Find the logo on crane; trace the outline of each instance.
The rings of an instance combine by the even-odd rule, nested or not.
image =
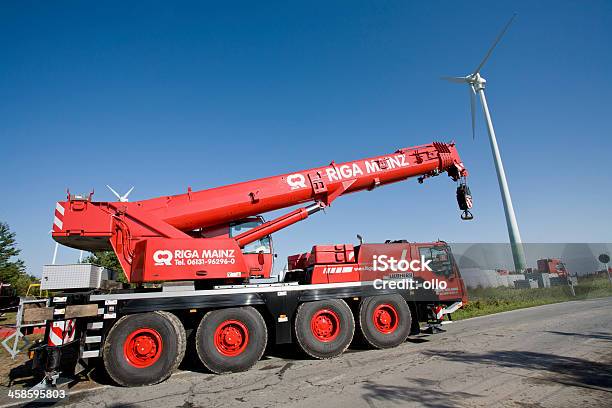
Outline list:
[[[324,169],[326,171],[318,171],[318,173],[326,176],[328,181],[331,182],[353,179],[368,174],[373,174],[381,172],[411,166],[405,154],[397,154],[392,156],[383,157],[376,159],[370,159],[360,162],[347,163],[338,165],[332,162],[330,166]],[[286,180],[291,189],[306,188],[306,180],[305,176],[299,173],[295,173],[287,176]]]
[[[172,252],[168,250],[158,250],[154,252],[153,257],[154,263],[155,261],[155,266],[171,266],[171,263],[173,256]]]
[[[287,182],[289,186],[290,186],[292,190],[300,188],[305,188],[306,186],[306,182],[305,178],[302,174],[296,173],[297,174],[292,174],[288,176],[287,177]]]
[[[176,249],[173,251],[167,250],[158,250],[153,253],[153,259],[155,266],[174,266],[199,265],[236,264],[235,249],[205,249],[201,250],[193,249]]]

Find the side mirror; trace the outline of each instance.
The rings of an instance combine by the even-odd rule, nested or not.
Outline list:
[[[264,260],[264,255],[263,251],[259,251],[261,252],[258,252],[258,262],[260,265],[264,265],[265,259]]]
[[[363,237],[359,234],[356,235],[356,236],[358,240],[360,245],[364,244],[363,243]]]

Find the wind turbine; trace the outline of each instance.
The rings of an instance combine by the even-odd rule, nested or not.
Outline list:
[[[123,196],[122,196],[114,190],[111,186],[107,185],[106,185],[109,190],[118,198],[119,202],[126,202],[130,201],[128,199],[129,194],[133,191],[134,187],[133,185]]]
[[[442,77],[446,80],[457,83],[467,83],[470,97],[472,132],[473,138],[475,138],[475,107],[476,103],[475,96],[477,93],[480,98],[488,131],[490,145],[492,152],[504,208],[505,215],[511,247],[515,269],[518,272],[525,270],[526,265],[524,252],[521,239],[502,161],[493,125],[484,90],[486,81],[480,74],[480,72],[495,48],[502,38],[516,17],[515,13],[500,33],[474,72],[464,77]]]

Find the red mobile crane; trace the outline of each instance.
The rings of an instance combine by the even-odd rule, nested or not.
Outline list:
[[[56,205],[52,236],[57,242],[73,248],[90,251],[114,250],[129,282],[138,284],[164,280],[163,288],[103,290],[98,287],[74,289],[53,297],[48,307],[38,309],[23,319],[47,320],[46,343],[34,348],[34,364],[45,369],[47,384],[60,374],[87,365],[90,358],[102,357],[107,372],[118,384],[131,386],[152,384],[166,379],[182,360],[187,342],[186,329],[195,337],[195,347],[204,366],[216,373],[246,370],[261,357],[269,337],[278,344],[292,342],[294,336],[301,349],[316,358],[330,358],[342,353],[351,342],[357,319],[360,333],[370,345],[381,348],[399,345],[413,331],[418,330],[419,315],[432,311],[436,318],[457,308],[465,298],[465,290],[447,244],[440,242],[422,245],[400,242],[380,244],[314,246],[311,252],[289,257],[289,272],[281,283],[258,283],[257,278],[270,278],[273,258],[271,234],[304,219],[329,205],[341,195],[375,188],[418,176],[420,181],[445,172],[458,183],[457,198],[463,219],[470,219],[471,197],[465,181],[468,174],[453,143],[436,143],[401,149],[391,154],[245,182],[200,191],[133,202],[94,202],[91,196],[70,195]],[[375,288],[372,283],[377,278],[394,278],[390,274],[373,270],[371,256],[384,253],[406,260],[427,259],[437,266],[433,270],[441,279],[455,284],[447,290],[416,290],[427,309],[416,305],[415,290]],[[309,202],[313,203],[266,222],[258,214]]]

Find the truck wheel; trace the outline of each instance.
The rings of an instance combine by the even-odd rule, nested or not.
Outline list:
[[[411,315],[409,307],[403,297],[397,294],[391,295],[383,295],[364,298],[360,304],[359,315],[359,323],[362,335],[368,344],[373,347],[379,349],[395,347],[403,343],[407,338],[410,332],[411,326]]]
[[[355,324],[351,310],[343,300],[334,299],[303,303],[298,307],[295,325],[295,333],[299,347],[307,354],[317,359],[327,359],[335,357],[343,353],[351,342],[354,334]]]
[[[178,351],[176,360],[171,371],[172,372],[179,367],[185,355],[187,342],[187,338],[186,333],[184,327],[182,323],[178,317],[172,313],[163,311],[159,311],[155,312],[169,319],[172,323],[177,333],[177,339]]]
[[[196,335],[196,348],[199,358],[207,369],[218,374],[224,373],[245,371],[252,367],[263,355],[267,342],[267,329],[264,320],[258,311],[251,306],[213,310],[205,314],[198,327]]]
[[[141,386],[155,384],[168,378],[177,364],[177,360],[184,352],[184,342],[181,348],[181,334],[167,313],[154,312],[130,315],[120,318],[113,326],[106,337],[103,348],[103,360],[106,371],[117,384],[124,386]]]

